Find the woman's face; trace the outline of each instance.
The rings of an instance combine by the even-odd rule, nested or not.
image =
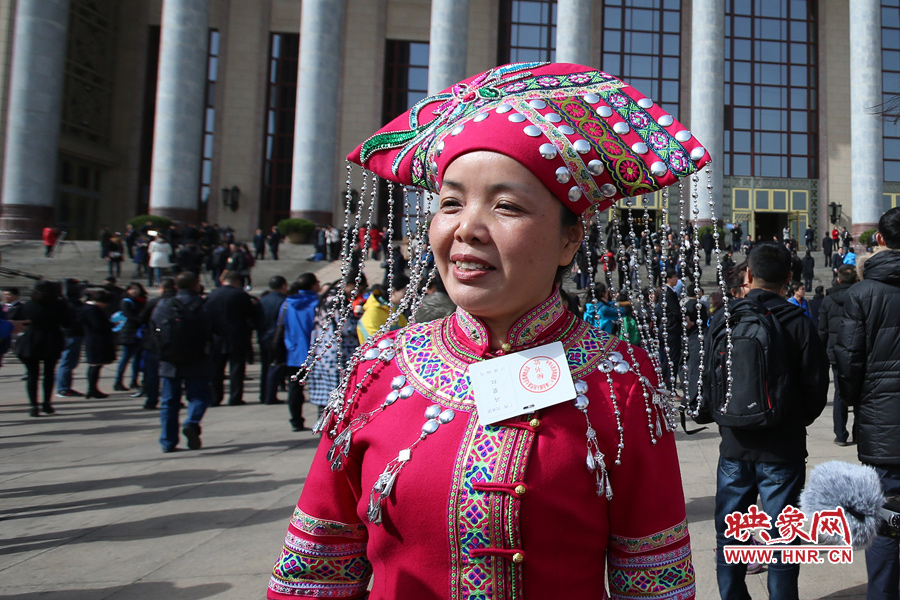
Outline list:
[[[580,224],[563,231],[560,204],[538,178],[519,162],[498,153],[479,151],[460,156],[447,167],[441,189],[439,207],[430,227],[430,237],[437,267],[451,299],[459,306],[476,316],[487,319],[515,319],[546,299],[551,292],[557,268],[570,263],[582,239],[582,230]]]

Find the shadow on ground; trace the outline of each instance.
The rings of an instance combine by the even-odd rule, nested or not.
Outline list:
[[[33,592],[18,594],[4,594],[3,599],[8,600],[100,600],[111,597],[127,590],[127,597],[135,599],[165,598],[169,600],[199,600],[217,595],[232,588],[230,584],[222,583],[202,584],[184,588],[180,588],[169,582],[138,582],[131,585],[89,589],[64,590]]]

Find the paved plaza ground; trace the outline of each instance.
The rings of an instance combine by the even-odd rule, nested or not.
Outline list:
[[[57,415],[30,419],[21,376],[24,370],[15,358],[7,355],[0,373],[0,598],[12,600],[156,600],[244,599],[264,597],[271,567],[279,553],[284,532],[318,442],[317,435],[291,432],[286,407],[258,405],[258,366],[250,367],[245,406],[211,408],[203,421],[203,449],[164,455],[160,452],[158,412],[142,410],[142,401],[117,392],[107,399],[57,398]],[[715,580],[713,513],[718,434],[709,429],[693,436],[677,435],[700,600],[718,598]],[[865,598],[864,555],[857,553],[853,564],[842,566],[804,566],[801,570],[801,599]],[[104,268],[95,254],[96,243],[83,243],[83,258],[69,248],[70,259],[51,263],[35,255],[39,247],[3,248],[3,266],[58,276],[62,273],[99,282]],[[856,462],[855,447],[838,447],[832,443],[831,403],[809,431],[810,466],[834,459]],[[323,264],[302,261],[308,249],[286,247],[283,262],[263,261],[255,272],[256,288],[277,271],[289,277]],[[766,598],[766,572],[748,578],[753,598]],[[100,388],[110,393],[112,369],[106,366]],[[319,274],[323,281],[334,275],[333,264]],[[78,367],[78,389],[84,390],[83,367]],[[313,419],[315,407],[309,406],[308,421]]]

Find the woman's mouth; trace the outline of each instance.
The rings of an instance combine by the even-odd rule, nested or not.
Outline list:
[[[467,261],[454,261],[456,268],[461,271],[482,271],[491,270],[494,268],[487,265],[477,262]]]

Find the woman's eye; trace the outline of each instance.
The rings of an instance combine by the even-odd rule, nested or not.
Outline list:
[[[448,208],[459,207],[460,203],[457,199],[453,198],[442,198],[439,203],[439,208],[443,209]]]

